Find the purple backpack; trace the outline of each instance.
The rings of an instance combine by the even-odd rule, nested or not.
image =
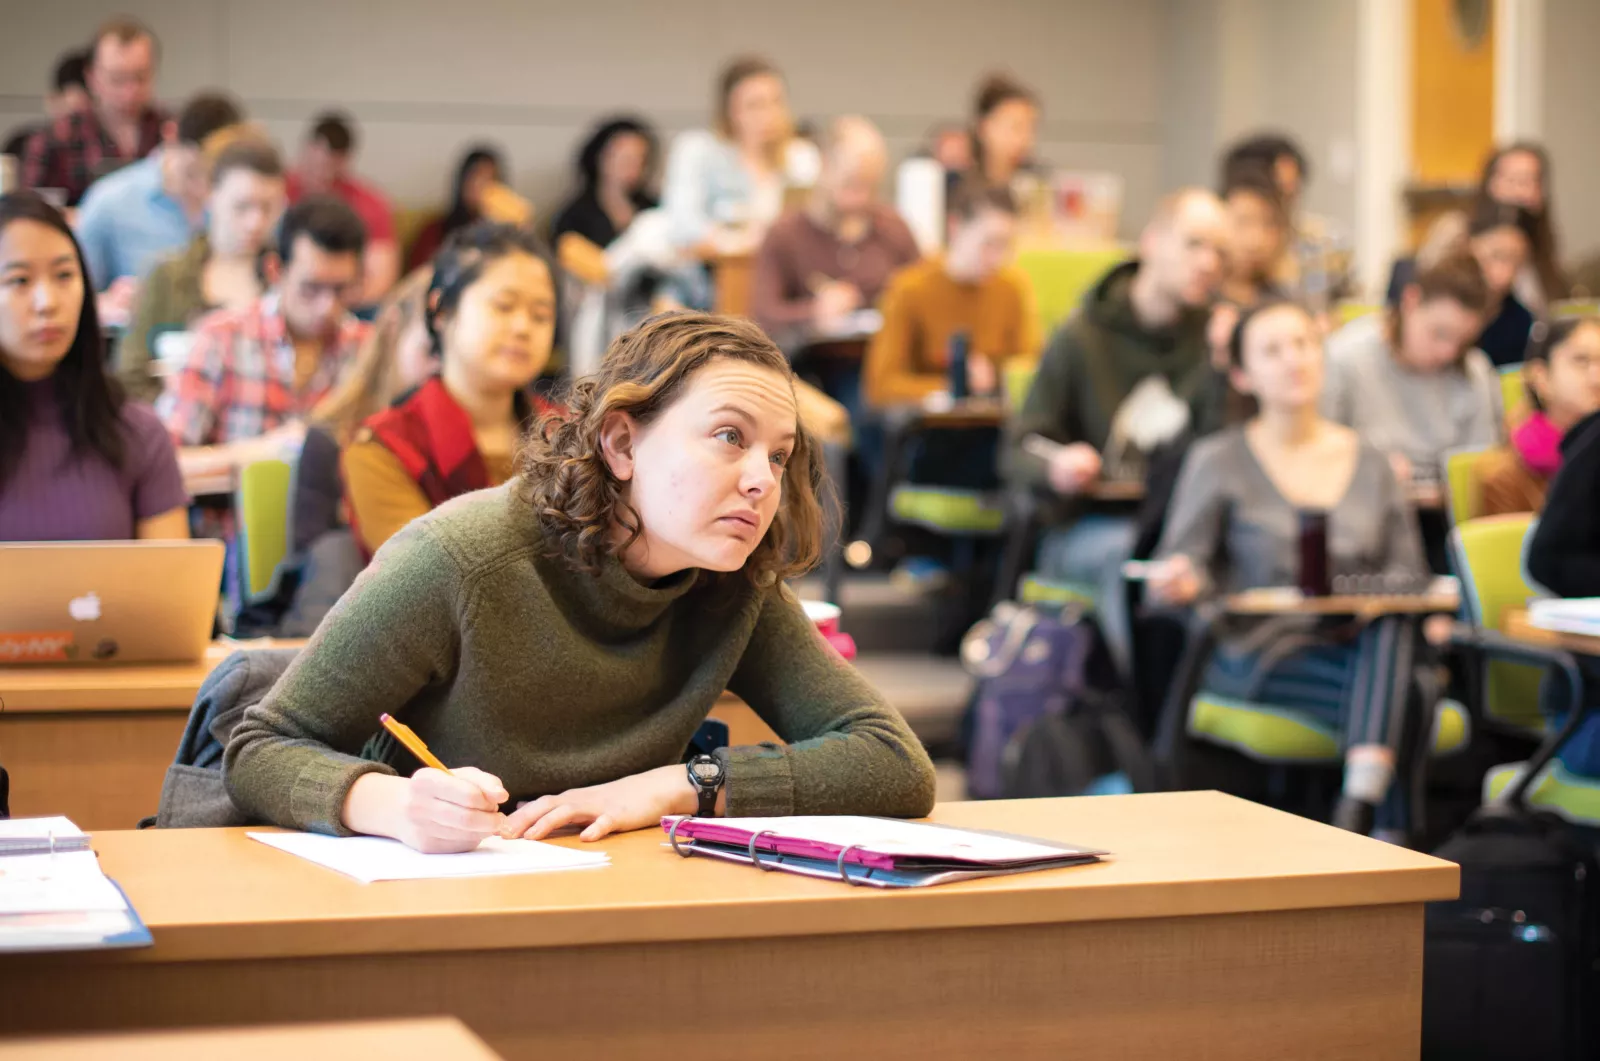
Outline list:
[[[1007,756],[1015,756],[1014,740],[1045,716],[1064,714],[1084,694],[1086,666],[1097,634],[1081,609],[1069,608],[1057,612],[1006,602],[996,606],[990,616],[975,625],[963,641],[961,653],[964,666],[978,679],[967,780],[969,796],[980,799],[999,798],[1006,794]]]

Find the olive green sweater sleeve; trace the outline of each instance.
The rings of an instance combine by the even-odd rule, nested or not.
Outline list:
[[[425,527],[417,526],[389,541],[330,612],[307,646],[264,699],[248,709],[225,749],[223,772],[229,795],[245,814],[285,826],[348,836],[341,818],[344,801],[355,780],[369,771],[396,772],[387,765],[359,757],[364,744],[380,730],[379,715],[397,712],[427,685],[446,679],[456,664],[461,578],[456,562]]]
[[[933,807],[935,783],[931,760],[903,719],[857,671],[822,641],[797,600],[785,589],[767,594],[754,630],[729,685],[787,744],[735,748],[728,751],[727,812],[729,816],[768,816],[798,814],[862,814],[920,818]]]

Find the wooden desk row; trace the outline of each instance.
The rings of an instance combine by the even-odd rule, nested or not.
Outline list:
[[[589,1057],[659,1061],[675,1028],[697,1057],[885,1055],[927,1059],[1103,1057],[1166,1059],[1191,1057],[1414,1060],[1420,1048],[1423,903],[1457,895],[1457,866],[1214,792],[956,804],[938,806],[932,820],[1104,847],[1116,854],[1103,864],[896,893],[673,855],[657,829],[602,840],[612,864],[604,869],[528,876],[380,883],[366,886],[246,838],[244,829],[96,833],[93,842],[104,870],[122,885],[154,935],[151,949],[0,957],[0,1036],[455,1015],[505,1058]]]
[[[0,1041],[0,1061],[177,1061],[284,1061],[344,1061],[355,1056],[376,1056],[388,1061],[499,1061],[499,1057],[453,1017],[220,1029],[67,1036]]]
[[[211,671],[236,648],[303,646],[302,640],[213,645],[201,662],[177,665],[111,665],[96,667],[0,666],[0,760],[11,775],[11,809],[16,816],[65,814],[86,830],[132,828],[140,818],[155,813],[165,773],[174,756],[198,690]],[[771,730],[744,704],[729,695],[711,713],[728,723],[733,744],[750,744],[777,739]]]

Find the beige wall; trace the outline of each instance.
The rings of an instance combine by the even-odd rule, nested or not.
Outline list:
[[[328,103],[341,102],[359,119],[364,140],[358,165],[402,202],[422,203],[442,198],[454,158],[470,143],[484,138],[506,146],[520,187],[548,210],[565,187],[568,161],[595,118],[619,109],[640,110],[667,133],[706,122],[715,71],[726,57],[750,48],[771,55],[788,73],[797,113],[812,118],[860,109],[880,122],[898,155],[914,149],[933,122],[966,114],[971,87],[983,70],[1003,65],[1039,90],[1046,103],[1040,155],[1056,165],[1115,169],[1125,176],[1130,216],[1142,217],[1160,191],[1162,147],[1161,98],[1164,0],[809,0],[798,4],[766,0],[611,0],[586,4],[520,0],[52,0],[31,7],[27,28],[0,35],[0,125],[30,117],[57,52],[87,34],[104,13],[127,9],[149,21],[165,44],[160,94],[171,101],[204,86],[229,89],[286,144],[296,141],[307,117]]]
[[[1569,264],[1600,253],[1600,197],[1595,178],[1600,172],[1600,37],[1600,3],[1595,0],[1546,0],[1544,58],[1544,138],[1553,160],[1555,216],[1562,257]]]

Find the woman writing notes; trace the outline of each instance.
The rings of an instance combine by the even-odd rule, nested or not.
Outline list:
[[[188,538],[187,499],[170,439],[149,406],[125,400],[119,386],[105,374],[103,344],[93,297],[87,297],[82,253],[61,213],[28,191],[0,198],[0,541]]]
[[[558,828],[581,824],[585,840],[652,825],[664,814],[717,812],[743,816],[845,813],[918,817],[933,804],[932,764],[899,715],[821,640],[782,581],[815,563],[821,546],[823,473],[813,441],[797,422],[791,370],[781,351],[747,321],[693,314],[654,317],[614,342],[597,373],[575,385],[566,417],[545,419],[524,444],[517,480],[443,505],[389,541],[265,700],[248,711],[227,747],[224,780],[243,812],[282,825],[326,832],[388,835],[424,851],[467,850],[490,835],[542,837]],[[787,744],[723,750],[691,781],[680,757],[724,688],[748,701]],[[421,768],[378,728],[385,711],[411,726],[452,772]]]
[[[1380,576],[1396,587],[1414,585],[1426,575],[1419,534],[1404,494],[1382,452],[1318,412],[1325,368],[1317,327],[1306,309],[1278,301],[1245,312],[1230,341],[1232,382],[1257,402],[1260,410],[1248,423],[1197,443],[1185,460],[1147,587],[1149,600],[1178,605],[1189,605],[1202,596],[1298,584],[1303,512],[1324,512],[1329,573],[1333,576]],[[1403,724],[1414,632],[1411,620],[1383,619],[1342,640],[1314,627],[1315,619],[1282,633],[1307,637],[1304,647],[1280,656],[1282,638],[1251,637],[1248,629],[1227,630],[1201,684],[1208,694],[1302,712],[1339,737],[1348,765],[1335,823],[1364,833],[1372,828],[1375,808],[1388,796]]]

